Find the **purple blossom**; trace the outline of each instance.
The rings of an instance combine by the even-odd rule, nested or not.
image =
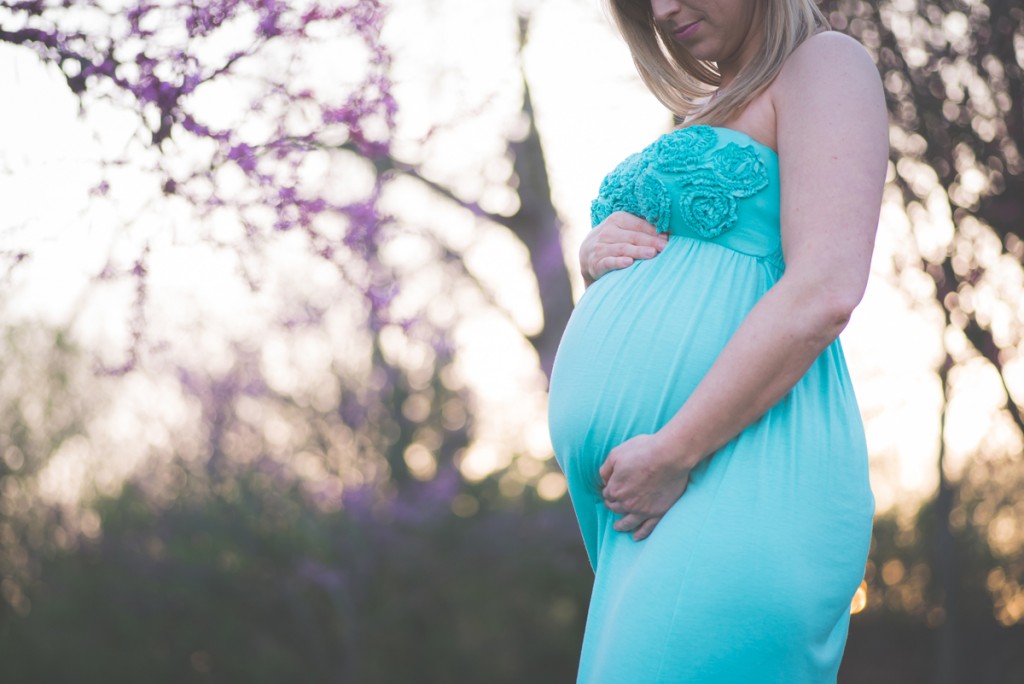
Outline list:
[[[141,27],[141,22],[149,12],[157,7],[153,4],[140,3],[140,4],[128,10],[125,16],[128,21],[131,28],[131,33],[136,36],[142,38],[148,37],[152,35],[152,31],[144,31]]]
[[[283,32],[278,25],[285,7],[271,0],[260,3],[263,15],[258,25],[258,31],[260,35],[266,38],[270,38],[281,34]]]
[[[311,213],[318,213],[323,211],[326,206],[326,202],[321,198],[316,198],[312,200],[304,200],[301,205],[304,210]]]
[[[92,63],[86,64],[82,70],[81,75],[84,79],[92,76],[103,76],[109,78],[114,78],[117,64],[112,57],[108,56],[98,63]]]
[[[194,91],[196,87],[202,83],[204,79],[198,72],[191,72],[184,77],[180,92],[183,94],[188,94]]]
[[[190,115],[186,115],[182,121],[182,126],[188,131],[200,137],[210,137],[212,133],[209,127],[199,123]]]
[[[376,255],[390,218],[380,212],[379,201],[388,176],[380,175],[370,196],[346,206],[337,206],[324,197],[298,191],[295,178],[305,155],[345,139],[360,153],[370,158],[388,155],[397,108],[388,74],[391,54],[380,38],[386,10],[380,0],[354,0],[338,4],[323,4],[316,0],[300,8],[282,0],[211,0],[199,3],[188,0],[130,0],[119,15],[110,14],[108,26],[100,25],[107,13],[101,6],[87,30],[66,11],[73,4],[26,0],[9,5],[9,12],[28,14],[24,27],[0,34],[0,42],[25,46],[47,62],[69,66],[66,77],[69,88],[78,95],[97,94],[138,114],[151,137],[146,141],[166,156],[178,148],[162,144],[172,136],[186,136],[212,143],[191,149],[208,150],[206,160],[160,160],[141,170],[157,172],[164,193],[193,204],[198,215],[207,217],[213,210],[234,212],[246,231],[235,246],[241,253],[270,247],[275,233],[300,227],[312,253],[341,267],[354,256],[363,262],[349,279],[363,291],[375,327],[386,323],[386,309],[396,294],[392,277]],[[312,22],[328,22],[335,35],[351,35],[362,41],[371,56],[363,79],[341,97],[327,97],[314,86],[292,86],[288,72],[265,74],[266,86],[243,105],[267,123],[268,136],[241,140],[236,130],[214,128],[196,116],[190,96],[204,83],[215,89],[222,79],[238,72],[250,57],[259,57],[271,37],[277,50],[299,50]],[[134,340],[141,340],[147,273],[144,257],[128,259],[97,274],[98,278],[134,277],[138,296],[127,322]],[[233,20],[246,13],[257,17],[241,47],[219,58],[196,49],[195,40],[243,23]],[[311,102],[320,108],[322,125],[311,133],[295,136],[288,130],[295,106],[308,107]],[[227,195],[220,186],[216,167],[229,160],[242,170],[246,187]],[[340,238],[319,232],[317,218],[331,213],[346,220],[346,233]],[[105,195],[112,189],[105,179],[93,189],[93,195]],[[127,353],[129,367],[138,355],[134,348]],[[265,217],[267,207],[275,213],[269,222]],[[345,250],[345,259],[338,259],[339,247]],[[88,9],[96,0],[83,0]],[[194,165],[183,169],[180,161]]]
[[[296,191],[294,187],[286,187],[288,186],[280,188],[278,192],[278,197],[280,204],[293,204],[296,200]]]
[[[375,309],[380,310],[386,309],[391,303],[397,293],[397,287],[393,284],[385,285],[372,285],[368,288],[366,293],[369,300]]]
[[[191,5],[192,11],[185,21],[186,28],[190,37],[204,36],[216,29],[234,14],[238,4],[237,0],[223,0],[219,2],[215,0],[197,6]]]
[[[237,163],[246,173],[252,173],[256,168],[256,161],[253,148],[245,143],[238,143],[229,150],[227,157]]]

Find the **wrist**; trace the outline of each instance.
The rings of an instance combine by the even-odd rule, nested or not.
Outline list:
[[[693,440],[688,438],[670,422],[655,434],[660,445],[659,451],[663,454],[663,460],[672,468],[687,471],[691,470],[702,461],[705,454],[693,444]]]

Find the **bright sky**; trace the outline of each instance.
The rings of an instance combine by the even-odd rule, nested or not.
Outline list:
[[[76,316],[81,336],[92,345],[109,345],[124,320],[125,295],[85,301],[79,295],[115,243],[113,210],[87,211],[89,187],[95,182],[90,163],[102,145],[111,145],[126,120],[111,112],[86,124],[75,117],[76,103],[52,66],[44,69],[30,52],[0,45],[0,208],[0,249],[27,244],[34,253],[32,264],[16,273],[2,309],[9,322],[38,314],[54,321]],[[516,129],[520,94],[515,56],[515,0],[404,0],[395,3],[385,38],[395,47],[395,77],[401,112],[397,155],[422,163],[425,173],[496,209],[507,206],[510,194],[500,187],[510,168],[503,158],[505,136]],[[568,226],[563,242],[571,260],[589,225],[589,203],[605,172],[671,126],[670,116],[639,83],[627,51],[599,9],[598,0],[549,0],[536,3],[525,63],[544,142],[556,202]],[[941,319],[925,287],[915,298],[894,286],[890,257],[909,231],[903,213],[891,206],[884,210],[872,282],[843,339],[868,431],[874,487],[879,509],[930,493],[934,489],[939,389],[932,369],[941,357]],[[467,458],[467,469],[479,475],[508,462],[510,445],[540,459],[549,455],[543,380],[520,330],[530,331],[539,321],[535,284],[527,268],[525,251],[501,229],[482,225],[464,213],[440,206],[410,186],[403,195],[404,216],[442,232],[452,244],[467,246],[467,263],[510,314],[482,313],[459,329],[460,373],[478,390],[482,408],[478,442]],[[155,327],[173,345],[194,344],[200,352],[227,363],[222,340],[187,338],[190,317],[238,317],[236,330],[259,330],[266,309],[234,313],[242,291],[230,265],[208,250],[187,248],[178,243],[162,241],[162,267],[154,274]],[[975,369],[949,426],[953,460],[971,452],[990,430],[999,393],[984,368]],[[152,237],[175,223],[174,215],[157,218],[139,230]],[[145,419],[123,419],[128,440],[146,431]],[[78,448],[66,461],[84,463]],[[201,273],[201,287],[184,272]],[[103,140],[92,139],[98,126]]]

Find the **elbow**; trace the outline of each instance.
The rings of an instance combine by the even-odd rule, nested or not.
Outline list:
[[[844,287],[833,281],[817,279],[794,279],[790,281],[791,303],[794,312],[799,314],[793,318],[796,325],[804,330],[805,334],[826,346],[839,336],[849,322],[855,309],[861,301],[864,291],[863,287]]]
[[[860,302],[863,292],[828,292],[820,294],[816,299],[816,305],[812,307],[815,311],[815,317],[817,324],[829,343],[839,336],[851,319],[853,312]]]
[[[825,298],[824,307],[829,318],[841,323],[844,328],[849,321],[854,311],[862,299],[863,291],[853,292],[836,293]]]

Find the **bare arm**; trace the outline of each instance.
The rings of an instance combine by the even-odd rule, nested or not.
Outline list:
[[[811,364],[845,327],[866,286],[878,217],[888,152],[886,112],[877,73],[863,49],[839,34],[823,34],[792,57],[780,79],[775,99],[780,165],[782,236],[786,271],[777,284],[756,305],[684,407],[665,428],[684,458],[695,463],[726,443],[778,401],[801,378]]]
[[[795,385],[818,356],[839,335],[862,296],[866,284],[879,212],[888,150],[886,109],[877,72],[863,48],[843,35],[826,33],[810,39],[792,55],[771,90],[776,111],[780,166],[782,239],[786,272],[756,304],[682,408],[657,434],[638,437],[613,450],[601,471],[608,508],[627,515],[615,525],[621,531],[634,531],[635,538],[645,538],[685,488],[690,469],[738,434],[770,408]],[[654,484],[659,478],[669,486]]]

